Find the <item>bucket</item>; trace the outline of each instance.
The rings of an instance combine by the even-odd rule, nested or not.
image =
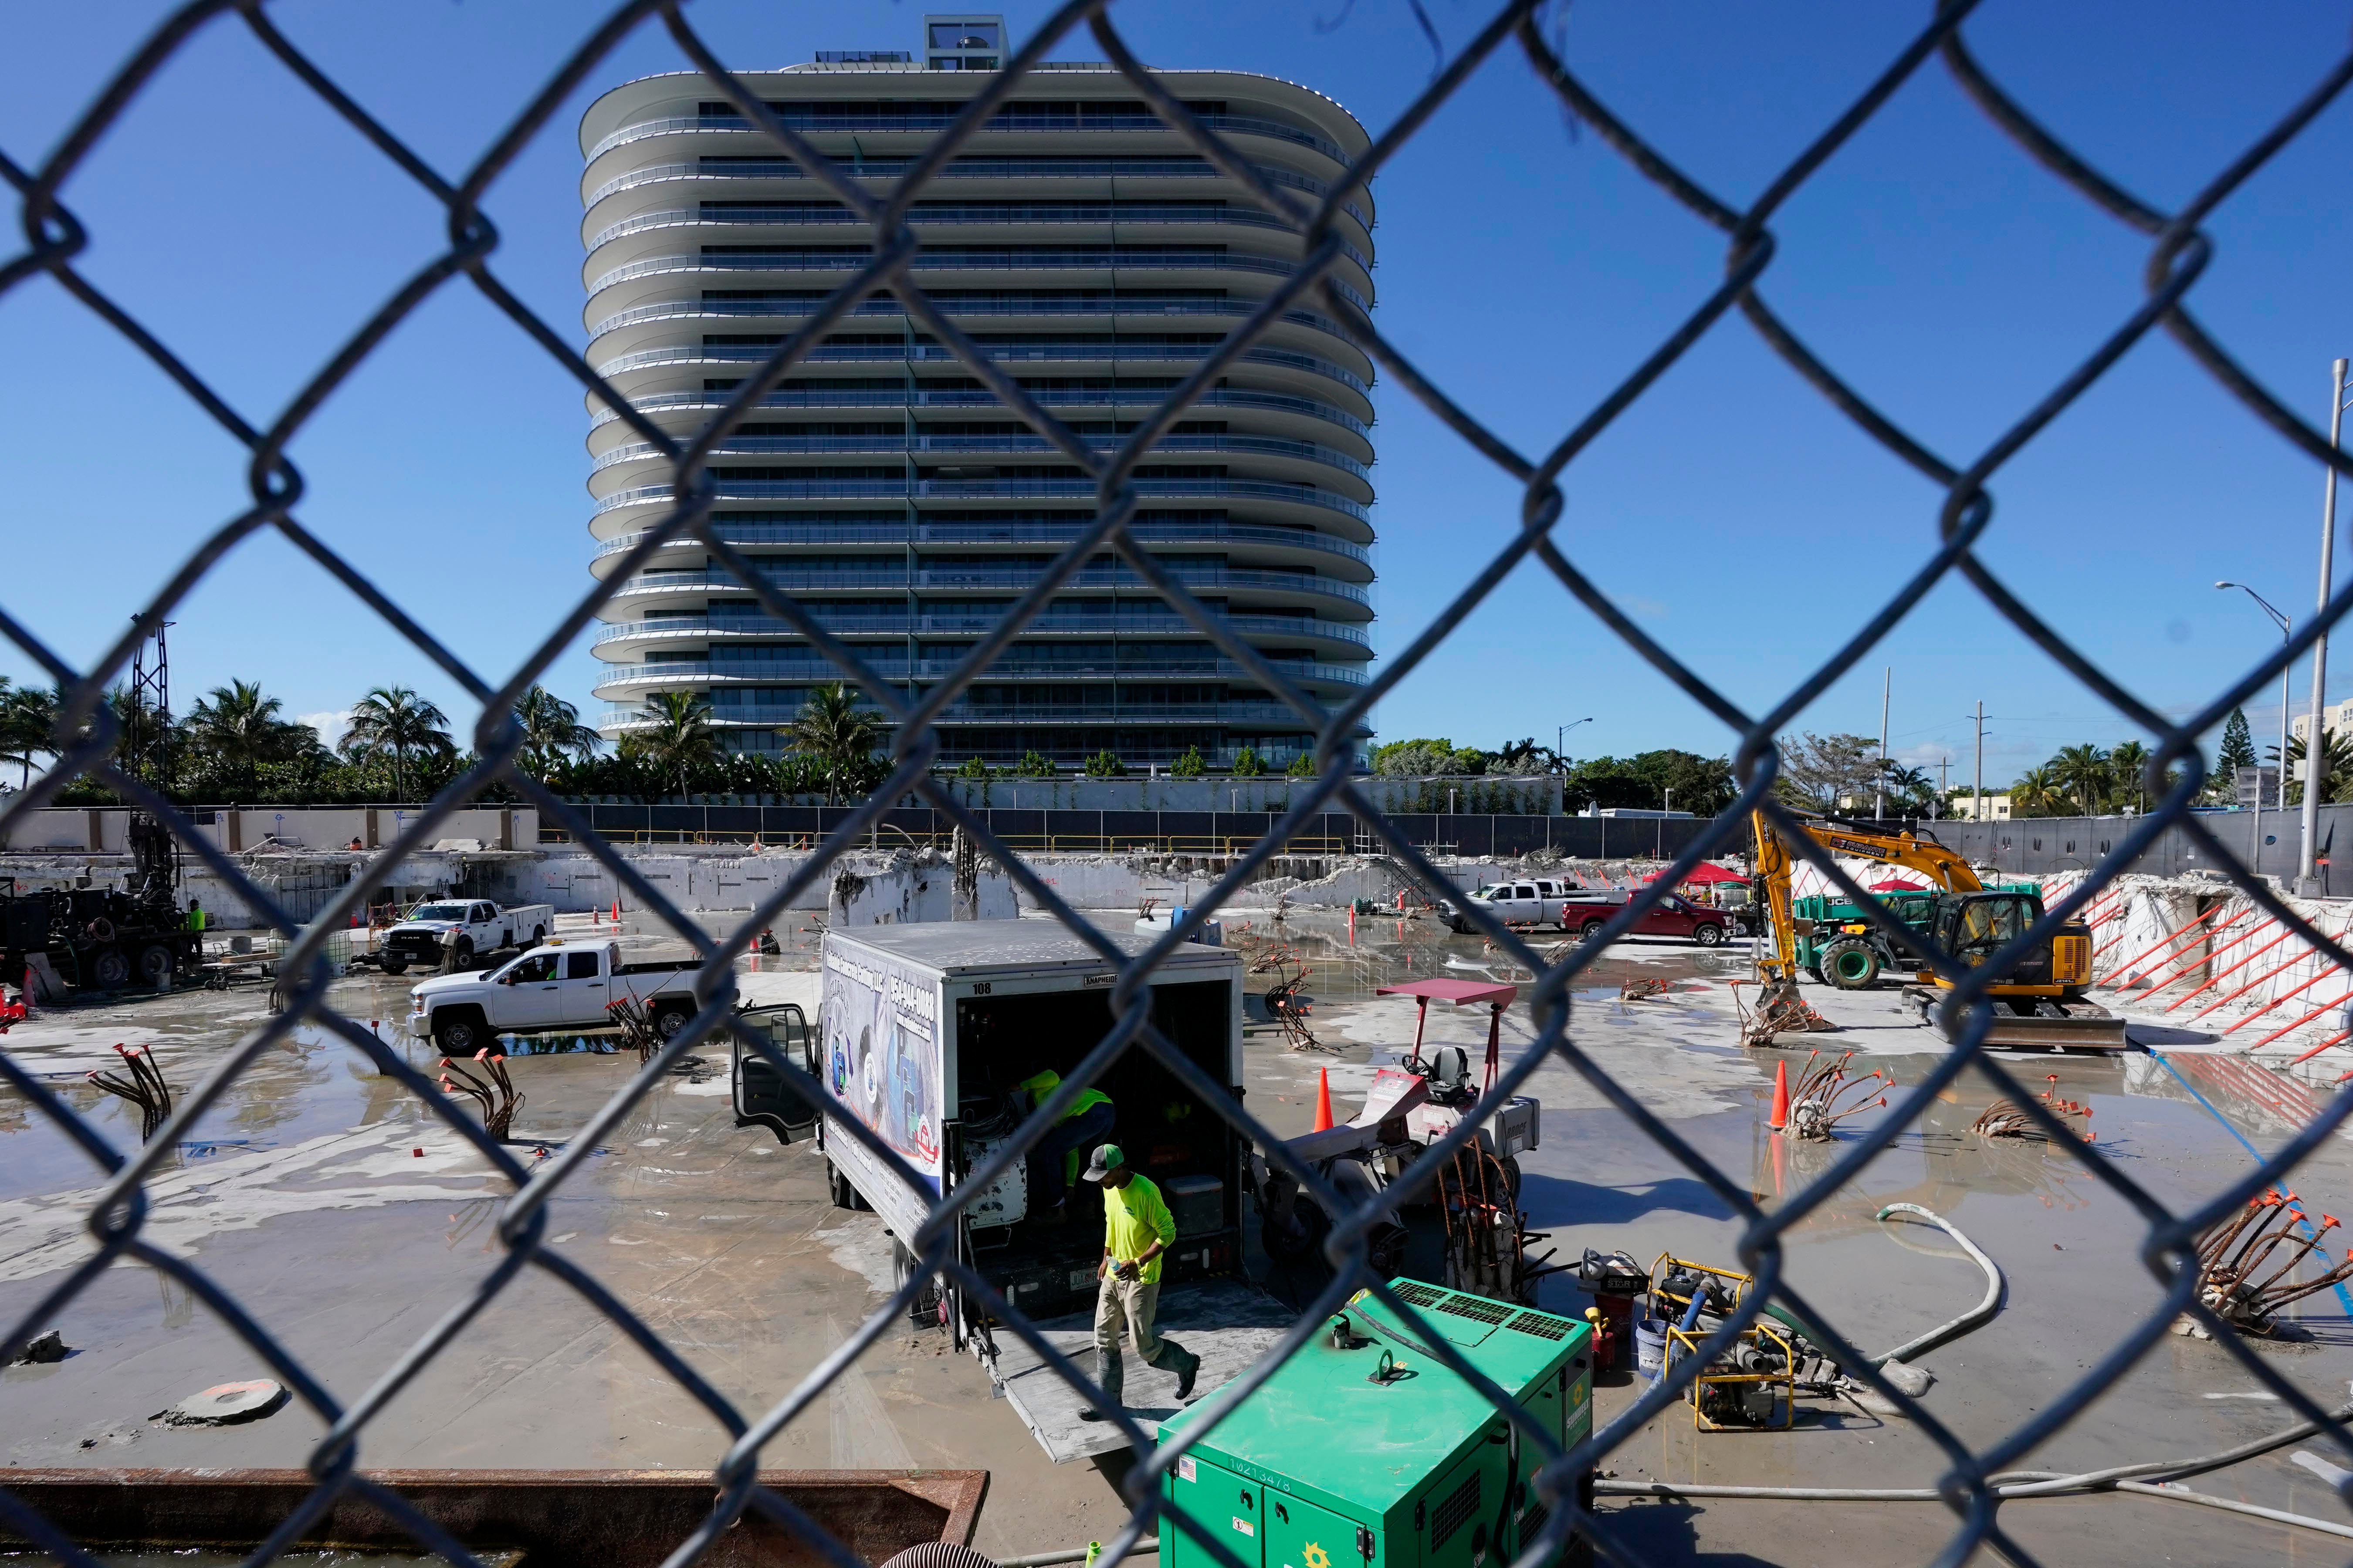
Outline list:
[[[1636,1324],[1634,1335],[1637,1359],[1637,1370],[1645,1380],[1654,1382],[1662,1376],[1669,1324],[1661,1318],[1643,1318]]]

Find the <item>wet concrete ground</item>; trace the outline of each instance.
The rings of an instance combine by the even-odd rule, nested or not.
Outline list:
[[[248,1069],[156,1183],[148,1234],[230,1288],[341,1399],[352,1400],[493,1268],[499,1182],[390,1081],[359,1073],[342,1045],[307,1032]],[[1968,1443],[1987,1447],[2056,1398],[2160,1299],[2136,1251],[2145,1226],[2124,1201],[2063,1150],[1986,1145],[1968,1127],[1994,1092],[1972,1074],[1788,1237],[1788,1280],[1866,1350],[1901,1342],[1976,1300],[1982,1276],[1936,1231],[1873,1221],[1883,1203],[1915,1201],[1952,1219],[2005,1269],[2009,1295],[1994,1323],[1918,1360],[1937,1377],[1926,1403]],[[723,1071],[668,1078],[553,1203],[548,1233],[746,1411],[776,1402],[880,1302],[891,1268],[878,1222],[829,1207],[815,1151],[733,1127]],[[588,1305],[549,1275],[527,1270],[367,1429],[364,1465],[709,1467],[726,1442],[717,1424]],[[0,1369],[0,1464],[299,1465],[323,1427],[299,1405],[242,1428],[173,1429],[147,1417],[199,1388],[268,1370],[181,1287],[140,1266],[109,1269],[58,1321],[76,1353],[58,1365]],[[1042,1551],[1106,1536],[1121,1512],[1111,1466],[1051,1466],[974,1363],[947,1352],[942,1334],[896,1328],[765,1452],[776,1466],[985,1466],[995,1476],[977,1544],[1002,1554]],[[1575,1035],[1600,1068],[1768,1209],[1836,1160],[1839,1144],[1788,1143],[1763,1131],[1775,1052],[1743,1053],[1727,982],[1746,973],[1746,956],[1645,940],[1613,948],[1578,999]],[[2280,1144],[2320,1103],[2310,1091],[2214,1057],[2009,1058],[2031,1084],[2092,1105],[2099,1151],[2163,1203],[2187,1205]],[[1328,1068],[1341,1113],[1412,1037],[1412,1004],[1371,997],[1375,985],[1424,974],[1514,978],[1480,942],[1420,921],[1362,921],[1258,914],[1240,941],[1281,940],[1307,963],[1321,1051],[1292,1052],[1271,1029],[1250,1034],[1250,1108],[1282,1133],[1309,1126],[1317,1068]],[[1733,1267],[1740,1227],[1725,1204],[1566,1065],[1552,1064],[1530,1086],[1545,1103],[1544,1146],[1524,1158],[1526,1207],[1563,1256],[1623,1247],[1646,1264],[1662,1251]],[[1794,1432],[1698,1434],[1676,1405],[1612,1457],[1619,1478],[1766,1485],[1919,1486],[1937,1479],[1944,1458],[1905,1423],[1808,1403]],[[2289,1423],[2220,1345],[2170,1336],[2022,1468],[2069,1470],[2225,1447]],[[1701,1501],[1609,1505],[1657,1561],[1802,1563],[1926,1560],[1954,1528],[1941,1506]],[[10,1034],[5,1047],[127,1147],[137,1113],[79,1082],[117,1041],[153,1045],[168,1080],[184,1089],[263,1014],[259,988],[55,1012]],[[2326,1537],[2153,1499],[2013,1503],[2002,1523],[2044,1560],[2251,1562],[2344,1552]],[[26,1310],[87,1251],[80,1221],[100,1182],[84,1157],[0,1093],[0,1317]],[[518,1137],[565,1138],[635,1069],[634,1056],[518,1057]],[[1914,1083],[1942,1050],[1890,997],[1808,993],[1849,1027],[1818,1039]],[[2334,1519],[2344,1510],[2295,1451],[2353,1467],[2353,1457],[2310,1440],[2189,1483],[2197,1489]],[[2353,1359],[2346,1304],[2327,1293],[2301,1304],[2302,1341],[2265,1347],[2266,1362],[2328,1405],[2346,1402]],[[2308,1160],[2292,1184],[2316,1212],[2353,1204],[2353,1160],[2337,1138]],[[395,1032],[406,983],[352,978],[337,1004]],[[786,999],[815,989],[798,952],[745,977],[745,991]],[[1432,1008],[1430,1039],[1481,1045],[1484,1017]],[[1639,975],[1672,983],[1664,997],[1620,1003],[1617,985]],[[1621,1376],[1596,1393],[1604,1419],[1635,1396]],[[1585,1299],[1553,1279],[1541,1304],[1579,1313]],[[1504,1019],[1507,1054],[1531,1037],[1524,1005]]]

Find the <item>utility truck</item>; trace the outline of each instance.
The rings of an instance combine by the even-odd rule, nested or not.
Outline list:
[[[647,1007],[658,1032],[667,1039],[698,1010],[692,983],[702,962],[696,958],[625,960],[616,942],[575,944],[557,942],[536,947],[492,972],[437,976],[413,986],[409,1028],[417,1037],[433,1039],[444,1056],[470,1056],[501,1035],[606,1028],[611,1024],[607,1009],[617,1000],[632,1000]]]
[[[835,1205],[874,1211],[892,1235],[902,1284],[916,1266],[903,1243],[922,1230],[940,1196],[957,1193],[1035,1109],[1019,1087],[1043,1071],[1068,1076],[1112,1029],[1115,964],[1055,922],[1029,920],[934,922],[828,931],[823,940],[819,1019],[805,1057],[778,1037],[794,1066],[809,1066],[824,1089],[818,1138]],[[1158,1185],[1180,1232],[1163,1259],[1161,1315],[1173,1327],[1187,1321],[1188,1293],[1236,1290],[1225,1277],[1240,1275],[1248,1142],[1222,1115],[1138,1042],[1092,1081],[1113,1102],[1114,1123],[1102,1141],[1120,1145],[1133,1167]],[[950,1238],[955,1255],[1031,1321],[1093,1310],[1104,1232],[1100,1189],[1072,1177],[1089,1151],[1079,1148],[1061,1161],[1067,1200],[1059,1224],[1031,1199],[1035,1152],[971,1195]],[[1222,1096],[1242,1099],[1242,968],[1236,952],[1222,947],[1186,942],[1165,958],[1151,978],[1149,1020]],[[1026,1351],[997,1328],[986,1305],[950,1278],[923,1294],[915,1311],[981,1358],[1057,1458],[1117,1446],[1107,1426],[1092,1445],[1067,1448],[1048,1434],[1076,1429],[1075,1399],[1055,1378],[1014,1375]],[[738,1114],[788,1135],[794,1114],[755,1115],[776,1087],[757,1055],[737,1050],[734,1068]],[[875,1135],[915,1173],[914,1191],[846,1130],[853,1123]],[[1106,939],[1124,954],[1143,953],[1153,939],[1127,931]]]
[[[379,967],[387,974],[399,975],[413,964],[448,971],[471,969],[478,959],[513,947],[531,947],[544,942],[554,922],[552,905],[539,904],[503,907],[485,900],[442,899],[421,903],[383,934],[379,947]]]

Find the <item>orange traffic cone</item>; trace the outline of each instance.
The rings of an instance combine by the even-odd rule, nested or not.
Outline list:
[[[620,921],[620,913],[617,898],[613,903],[611,912],[611,921],[617,926]]]
[[[1335,1124],[1328,1079],[1328,1069],[1319,1068],[1315,1117],[1312,1131],[1330,1130]]]
[[[1777,1061],[1776,1079],[1769,1126],[1775,1131],[1783,1131],[1788,1125],[1789,1114],[1789,1097],[1785,1059]]]

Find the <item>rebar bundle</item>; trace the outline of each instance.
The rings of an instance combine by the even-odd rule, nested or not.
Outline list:
[[[654,1024],[650,1010],[642,1003],[631,997],[621,997],[607,1005],[606,1011],[622,1035],[625,1045],[635,1049],[642,1068],[661,1047],[663,1042]]]
[[[1531,1266],[1525,1248],[1548,1234],[1529,1231],[1503,1163],[1474,1142],[1458,1151],[1439,1178],[1438,1199],[1445,1237],[1442,1282],[1449,1288],[1498,1300],[1534,1304],[1537,1278],[1556,1269]]]
[[[1307,1019],[1314,1004],[1300,992],[1311,970],[1303,963],[1295,974],[1283,975],[1279,966],[1276,971],[1279,980],[1265,994],[1264,1001],[1270,1016],[1275,1021],[1288,1047],[1294,1051],[1327,1048],[1313,1033]]]
[[[475,1100],[481,1111],[485,1134],[502,1142],[509,1137],[513,1117],[525,1100],[514,1088],[505,1068],[505,1058],[486,1047],[477,1052],[474,1060],[486,1075],[487,1080],[477,1079],[446,1057],[439,1062],[444,1071],[439,1082],[445,1091],[463,1094]]]
[[[2316,1226],[2300,1206],[2296,1194],[2273,1189],[2255,1198],[2238,1215],[2217,1225],[2199,1240],[2200,1301],[2216,1315],[2246,1332],[2267,1336],[2277,1331],[2279,1310],[2296,1300],[2353,1279],[2353,1255],[2310,1279],[2291,1279],[2339,1220],[2324,1214]]]
[[[1624,1001],[1639,1000],[1663,994],[1671,991],[1671,983],[1665,979],[1654,978],[1637,978],[1622,983],[1620,989],[1620,998]]]
[[[1767,1046],[1783,1033],[1835,1032],[1838,1027],[1809,1005],[1799,994],[1794,980],[1784,978],[1764,982],[1753,1011],[1741,1002],[1739,987],[1758,982],[1736,980],[1731,982],[1732,993],[1742,1017],[1742,1045],[1750,1047]]]
[[[1859,1077],[1848,1078],[1846,1068],[1854,1053],[1851,1051],[1834,1059],[1812,1052],[1791,1092],[1788,1129],[1796,1137],[1828,1142],[1837,1123],[1866,1110],[1886,1108],[1884,1090],[1896,1085],[1891,1069],[1875,1069]]]
[[[138,1106],[142,1114],[141,1142],[149,1141],[171,1113],[173,1100],[171,1091],[153,1060],[152,1051],[147,1047],[128,1047],[119,1043],[113,1047],[123,1058],[130,1076],[125,1078],[93,1070],[87,1077],[91,1083]]]
[[[1993,1101],[1973,1125],[1975,1131],[1984,1137],[2045,1139],[2045,1131],[2012,1100],[2003,1099]],[[2079,1137],[2088,1142],[2091,1107],[2059,1098],[2056,1093],[2057,1074],[2046,1074],[2046,1079],[2052,1086],[2040,1098],[2045,1110],[2052,1114]],[[2081,1126],[2069,1118],[2080,1119]]]

